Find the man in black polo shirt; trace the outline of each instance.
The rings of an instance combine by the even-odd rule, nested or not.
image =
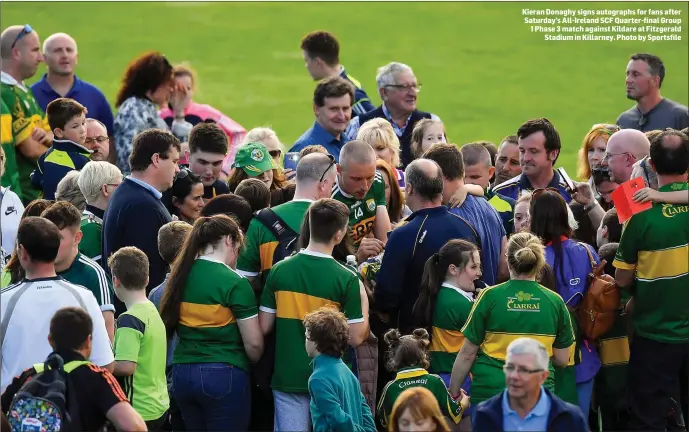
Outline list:
[[[211,123],[201,122],[194,126],[189,135],[189,151],[188,158],[190,171],[199,176],[204,187],[204,200],[208,200],[220,195],[229,193],[229,189],[226,183],[220,180],[219,177],[223,162],[228,150],[228,141],[227,136],[221,128],[215,123]]]
[[[375,110],[362,114],[351,120],[346,135],[351,139],[355,139],[359,128],[366,122],[374,118],[386,118],[392,125],[394,130],[400,141],[402,167],[406,167],[414,158],[410,147],[412,131],[417,122],[423,119],[432,119],[440,121],[439,117],[434,114],[417,110],[417,97],[422,85],[418,82],[411,68],[407,65],[396,62],[392,62],[378,69],[376,79],[377,85],[383,104]]]
[[[78,405],[79,418],[75,425],[78,430],[100,430],[109,419],[118,431],[147,431],[146,424],[138,413],[133,409],[115,378],[108,371],[89,362],[72,369],[68,376],[72,384],[70,391],[76,391],[75,399]],[[55,353],[62,357],[67,371],[70,362],[84,362],[91,354],[93,323],[87,312],[78,307],[67,307],[57,311],[50,321],[49,342]],[[25,383],[39,372],[32,366],[13,380],[1,397],[2,412],[7,413],[13,398]]]

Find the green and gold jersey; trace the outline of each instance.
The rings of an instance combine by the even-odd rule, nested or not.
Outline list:
[[[353,270],[337,262],[332,256],[310,251],[306,249],[276,264],[270,271],[262,294],[260,311],[276,315],[275,330],[276,341],[275,366],[271,385],[274,390],[296,393],[308,393],[308,378],[312,371],[311,360],[305,349],[305,332],[303,320],[307,314],[324,306],[333,306],[344,313],[350,324],[363,322],[359,277]]]
[[[255,296],[249,281],[221,262],[203,256],[195,260],[185,284],[180,310],[180,320],[176,329],[179,341],[174,352],[173,364],[202,363],[228,363],[247,371],[251,368],[245,352],[237,321],[257,317],[257,310]]]
[[[102,225],[103,221],[98,217],[88,210],[84,210],[82,214],[81,223],[82,238],[79,244],[79,251],[84,255],[91,259],[101,266],[102,232]]]
[[[9,188],[21,197],[21,188],[19,184],[19,176],[14,145],[14,139],[12,131],[12,117],[10,109],[2,99],[1,108],[1,122],[0,127],[1,145],[5,154],[4,169],[1,181],[1,185]]]
[[[387,383],[382,392],[377,408],[377,416],[382,426],[387,428],[389,419],[395,402],[402,392],[408,388],[417,387],[423,387],[429,390],[434,395],[443,414],[450,419],[457,425],[460,421],[463,413],[462,408],[458,401],[453,400],[441,377],[437,375],[430,374],[424,369],[414,365],[413,367],[403,368],[398,371],[394,380]]]
[[[160,353],[165,353],[167,348],[166,330],[158,311],[151,301],[132,305],[129,309],[118,317],[114,343],[115,361],[127,361],[136,363],[136,369],[133,375],[119,378],[123,385],[122,387],[133,407],[142,417],[146,421],[159,419],[169,409],[169,398],[167,389],[166,368],[166,357]]]
[[[339,186],[339,178],[333,186],[331,197],[345,204],[350,210],[349,222],[350,232],[355,246],[358,246],[363,238],[373,231],[375,224],[377,207],[381,206],[385,207],[387,204],[385,196],[385,184],[381,173],[376,171],[374,179],[369,190],[363,200],[359,200],[348,194]]]
[[[689,205],[653,204],[652,208],[635,215],[625,223],[616,256],[613,265],[619,269],[635,271],[634,303],[634,312],[631,318],[633,327],[636,333],[643,337],[665,343],[689,343],[689,254]],[[659,192],[687,191],[688,187],[687,183],[678,182],[659,187]]]
[[[433,373],[451,373],[455,359],[464,341],[464,335],[460,332],[470,313],[473,303],[472,294],[464,292],[459,288],[445,282],[439,290],[435,307],[431,340],[429,351],[431,363],[429,369]]]
[[[472,404],[481,402],[497,394],[505,388],[505,376],[502,368],[505,362],[508,345],[517,338],[528,337],[541,341],[552,357],[553,349],[568,349],[575,343],[575,337],[569,313],[563,300],[557,293],[553,292],[533,281],[519,280],[510,281],[482,290],[471,311],[466,324],[461,330],[465,338],[479,347],[478,355],[471,369],[473,379],[471,392]],[[553,391],[553,382],[550,377],[545,386]]]
[[[255,218],[253,218],[247,231],[244,250],[240,252],[237,264],[238,273],[247,277],[257,276],[266,270],[270,270],[273,264],[273,256],[278,244],[277,240],[270,230],[261,222]],[[309,207],[313,201],[309,200],[294,200],[278,206],[271,209],[293,230],[297,233],[300,232],[302,223]]]
[[[31,136],[33,130],[37,127],[49,132],[50,128],[45,114],[38,104],[30,88],[26,88],[12,79],[9,75],[2,73],[1,98],[5,105],[9,108],[11,115],[12,132],[13,142],[15,146]],[[20,198],[26,203],[39,197],[42,191],[31,186],[30,175],[37,166],[36,162],[25,158],[20,152],[16,151],[16,162],[19,185],[21,192]],[[14,173],[9,173],[11,178]]]

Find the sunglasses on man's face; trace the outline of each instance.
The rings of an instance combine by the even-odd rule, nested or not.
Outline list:
[[[33,31],[32,27],[28,24],[25,24],[25,25],[22,30],[18,33],[11,46],[11,49],[13,49],[20,39],[29,34]]]

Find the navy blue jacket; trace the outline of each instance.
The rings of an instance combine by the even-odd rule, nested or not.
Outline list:
[[[576,406],[561,400],[545,388],[544,390],[551,400],[551,406],[548,418],[548,432],[587,432],[588,430],[581,410]],[[503,391],[493,397],[479,404],[471,418],[472,420],[472,430],[476,432],[503,432],[503,416],[502,405]]]
[[[54,139],[51,147],[41,156],[37,162],[37,167],[31,175],[31,183],[34,187],[43,191],[43,198],[49,200],[54,200],[56,189],[58,184],[70,171],[75,170],[80,171],[90,159],[91,153],[88,149],[70,140]]]
[[[110,200],[103,219],[102,255],[103,263],[106,263],[110,255],[123,247],[130,246],[135,246],[146,254],[149,260],[149,284],[147,288],[147,293],[165,280],[168,266],[159,254],[157,242],[158,230],[173,219],[161,201],[155,197],[151,191],[125,177],[123,182],[116,188]],[[123,304],[117,300],[115,305],[117,315],[123,311]],[[109,268],[106,264],[104,269],[110,274]]]
[[[389,323],[394,327],[398,327],[404,334],[416,328],[411,312],[418,297],[418,291],[426,261],[451,239],[463,239],[478,245],[478,235],[472,226],[463,218],[450,212],[446,206],[439,207],[419,210],[408,217],[406,223],[392,231],[388,239],[381,266],[376,278],[376,287],[374,291],[375,308],[381,312],[393,314],[399,313],[399,323]]]

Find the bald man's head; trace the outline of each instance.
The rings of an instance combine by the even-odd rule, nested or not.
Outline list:
[[[40,49],[40,41],[37,32],[28,26],[16,26],[11,26],[4,30],[0,36],[0,57],[3,63],[2,68],[14,78],[20,81],[31,77],[35,74],[40,63],[44,59]]]
[[[650,144],[648,139],[644,133],[633,129],[623,129],[612,134],[608,141],[603,165],[608,167],[612,181],[619,183],[624,182],[629,180],[633,169],[633,164],[637,161],[649,155],[650,148]]]
[[[347,169],[349,165],[353,163],[358,164],[371,164],[375,166],[376,160],[376,153],[370,145],[364,141],[360,140],[353,140],[345,144],[340,151],[339,162],[343,169]]]
[[[650,155],[652,164],[659,177],[665,176],[686,176],[689,165],[689,137],[682,132],[671,129],[666,129],[659,135],[654,138],[651,144]],[[668,182],[661,182],[664,184]]]
[[[433,160],[423,158],[415,160],[408,165],[405,171],[405,177],[407,186],[407,195],[413,195],[422,201],[431,201],[442,200],[443,188],[443,173],[439,165]]]
[[[69,35],[65,33],[56,33],[51,35],[44,41],[43,48],[43,52],[46,64],[50,73],[62,76],[68,76],[73,74],[77,61],[77,45],[74,39]]]

